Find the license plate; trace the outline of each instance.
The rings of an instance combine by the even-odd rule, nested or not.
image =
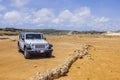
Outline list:
[[[39,52],[44,53],[44,51],[42,50]]]
[[[45,50],[41,50],[37,52],[40,53],[40,54],[45,52],[43,51]]]

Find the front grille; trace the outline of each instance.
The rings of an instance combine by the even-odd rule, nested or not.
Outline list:
[[[35,48],[45,48],[45,44],[35,44]]]

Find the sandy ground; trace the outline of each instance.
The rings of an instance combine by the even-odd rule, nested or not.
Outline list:
[[[9,39],[1,39],[0,42],[0,80],[26,80],[30,77],[35,75],[37,72],[44,71],[47,69],[53,68],[58,65],[62,63],[68,56],[73,54],[74,50],[81,48],[80,45],[81,44],[89,44],[93,46],[89,50],[89,54],[90,52],[91,56],[89,55],[86,56],[82,59],[77,60],[71,67],[67,76],[62,77],[56,80],[120,80],[120,37],[112,37],[94,36],[85,36],[77,35],[71,36],[73,35],[69,36],[53,36],[47,37],[48,42],[52,43],[54,45],[53,50],[54,48],[53,55],[51,58],[47,58],[44,56],[34,57],[31,59],[24,59],[24,58],[23,54],[19,53],[17,50],[17,41],[16,41]]]

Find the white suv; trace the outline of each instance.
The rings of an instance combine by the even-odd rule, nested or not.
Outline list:
[[[24,57],[27,59],[31,58],[32,54],[46,54],[47,57],[51,57],[53,49],[52,50],[52,45],[47,42],[45,38],[44,38],[42,33],[28,32],[20,32],[18,44],[18,49],[19,51],[23,51],[24,53]]]

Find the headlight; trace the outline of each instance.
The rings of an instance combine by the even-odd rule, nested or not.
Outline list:
[[[49,48],[49,44],[46,44],[46,48]]]
[[[30,46],[30,44],[26,44],[26,47],[29,48]]]
[[[34,44],[31,45],[34,46]]]
[[[51,47],[53,47],[53,45],[51,44],[48,45]]]
[[[52,44],[47,44],[46,48],[51,49],[52,48]]]
[[[26,47],[29,51],[31,48],[30,44],[26,44]]]

